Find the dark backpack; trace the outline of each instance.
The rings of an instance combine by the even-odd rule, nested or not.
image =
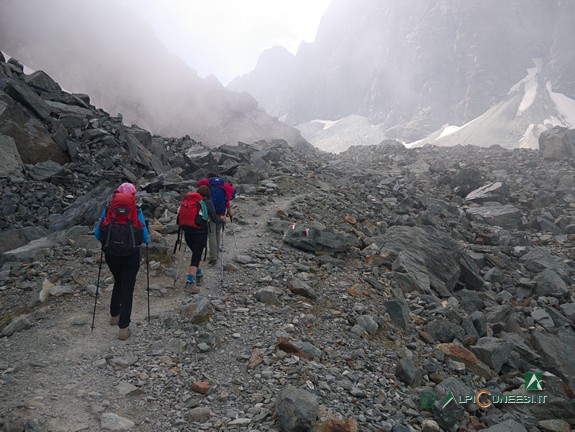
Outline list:
[[[215,210],[217,215],[224,215],[226,212],[226,205],[228,201],[226,191],[224,187],[224,180],[219,177],[213,177],[209,179],[209,184],[211,195],[211,199],[214,205]]]
[[[104,252],[111,255],[120,256],[127,256],[137,252],[143,241],[144,236],[142,223],[139,219],[135,196],[128,193],[115,193],[106,211],[106,215],[100,224],[100,242],[102,243]]]
[[[196,192],[188,192],[185,196],[182,202],[178,213],[177,224],[183,227],[190,227],[195,229],[206,230],[208,223],[208,212],[207,207],[203,199],[202,195]]]

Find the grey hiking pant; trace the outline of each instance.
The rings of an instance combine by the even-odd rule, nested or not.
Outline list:
[[[209,224],[210,228],[209,235],[209,261],[217,261],[219,257],[219,247],[221,244],[221,239],[224,224],[217,224],[210,221]]]

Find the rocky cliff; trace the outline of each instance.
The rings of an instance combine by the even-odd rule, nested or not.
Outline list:
[[[52,2],[7,0],[3,2],[0,17],[0,49],[15,57],[33,70],[42,69],[69,91],[90,94],[93,104],[111,113],[122,113],[126,124],[134,123],[155,133],[170,136],[192,135],[197,140],[211,146],[226,144],[236,145],[238,141],[251,142],[259,140],[284,139],[292,145],[306,143],[298,131],[267,115],[250,95],[226,90],[215,77],[200,78],[194,70],[168,51],[156,37],[151,26],[137,16],[135,12],[112,0],[79,3],[71,0],[57,0]]]

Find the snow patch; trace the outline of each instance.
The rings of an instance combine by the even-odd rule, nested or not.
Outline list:
[[[441,133],[437,138],[438,139],[442,138],[442,137],[450,135],[456,132],[462,128],[458,126],[451,126],[447,125],[446,127],[445,125]]]
[[[559,93],[554,93],[552,90],[552,84],[547,80],[546,87],[548,92],[551,98],[554,103],[559,114],[561,118],[561,123],[565,124],[567,127],[571,127],[575,126],[575,100],[572,99],[563,94]]]
[[[530,124],[523,135],[519,141],[519,148],[538,149],[539,145],[538,140],[540,133],[547,129],[545,126],[538,124]]]
[[[322,120],[313,120],[309,123],[318,123],[323,124],[323,130],[326,130],[330,128],[339,122],[342,119],[334,121]]]
[[[537,93],[538,85],[537,78],[541,69],[541,64],[542,64],[540,59],[533,59],[536,66],[527,70],[528,72],[527,76],[517,84],[513,86],[509,93],[511,93],[519,90],[521,85],[523,85],[524,94],[520,104],[516,115],[519,116],[524,112],[532,105],[535,100]]]

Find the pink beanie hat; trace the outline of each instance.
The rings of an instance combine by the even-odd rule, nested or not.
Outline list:
[[[123,183],[117,188],[116,192],[121,193],[129,193],[134,195],[138,192],[137,191],[134,185],[130,183]]]

